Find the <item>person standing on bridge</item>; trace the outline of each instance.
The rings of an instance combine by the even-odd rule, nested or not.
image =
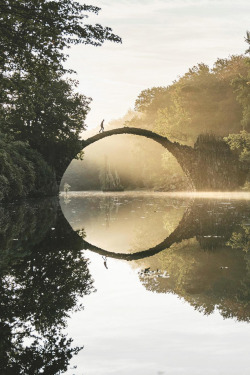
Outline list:
[[[104,118],[101,123],[99,133],[105,132],[104,131]]]

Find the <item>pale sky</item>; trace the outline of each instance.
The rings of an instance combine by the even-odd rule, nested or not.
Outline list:
[[[113,0],[95,0],[89,2],[102,8],[98,16],[90,15],[87,23],[99,23],[112,28],[123,40],[122,45],[107,42],[101,47],[86,46],[82,45],[72,47],[69,51],[67,66],[77,71],[77,78],[79,82],[78,91],[92,98],[91,109],[86,122],[90,128],[98,126],[103,118],[106,122],[123,116],[129,108],[133,109],[135,100],[142,90],[156,86],[167,86],[180,75],[184,74],[187,70],[198,63],[203,62],[211,66],[218,57],[225,58],[233,54],[240,54],[245,52],[247,45],[244,41],[246,30],[250,30],[250,0]]]

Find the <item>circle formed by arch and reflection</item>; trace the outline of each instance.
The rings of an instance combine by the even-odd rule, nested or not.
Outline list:
[[[61,208],[66,218],[71,226],[83,239],[83,247],[104,256],[127,260],[138,259],[152,255],[168,247],[179,238],[177,229],[188,211],[186,201],[167,198],[163,195],[146,194],[146,195],[128,193],[107,196],[99,193],[76,193],[69,196],[70,202],[65,202],[61,196]]]

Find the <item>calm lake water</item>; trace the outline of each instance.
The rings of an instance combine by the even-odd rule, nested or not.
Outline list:
[[[39,369],[45,367],[45,374],[55,374],[64,369],[67,375],[173,375],[177,374],[184,375],[249,375],[250,368],[250,194],[224,194],[206,195],[129,192],[119,193],[73,192],[60,197],[60,206],[56,199],[38,200],[9,205],[0,206],[1,274],[1,344],[5,352],[1,373],[7,373],[6,368],[13,370],[7,374],[40,374]],[[70,347],[85,346],[67,365]]]

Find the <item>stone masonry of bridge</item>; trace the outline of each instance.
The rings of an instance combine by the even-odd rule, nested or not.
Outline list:
[[[240,186],[244,184],[246,176],[240,169],[238,159],[231,151],[225,142],[220,141],[216,142],[214,138],[205,142],[196,142],[194,148],[186,145],[182,145],[177,142],[172,142],[167,138],[146,129],[127,127],[105,131],[82,141],[82,149],[100,140],[114,135],[125,134],[131,134],[146,137],[158,143],[170,152],[176,159],[189,179],[194,191],[230,191],[237,190]]]

